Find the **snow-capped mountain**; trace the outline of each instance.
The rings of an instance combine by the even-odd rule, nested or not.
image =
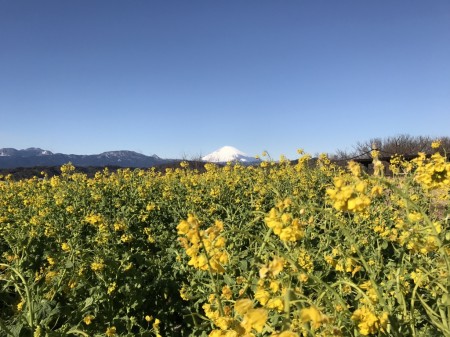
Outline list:
[[[244,153],[237,149],[231,146],[225,146],[201,158],[204,161],[217,163],[236,162],[246,163],[249,164],[254,163],[260,161],[254,157],[248,156]]]

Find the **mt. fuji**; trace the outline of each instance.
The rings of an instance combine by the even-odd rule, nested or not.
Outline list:
[[[234,162],[240,162],[248,164],[258,162],[259,160],[253,157],[249,156],[235,148],[231,146],[225,146],[201,158],[203,161],[219,163]]]

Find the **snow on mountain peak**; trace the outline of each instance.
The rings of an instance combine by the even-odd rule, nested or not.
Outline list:
[[[203,161],[214,162],[218,163],[223,162],[231,162],[236,161],[248,163],[257,161],[257,159],[253,157],[248,156],[244,153],[237,149],[231,146],[225,146],[201,158]]]

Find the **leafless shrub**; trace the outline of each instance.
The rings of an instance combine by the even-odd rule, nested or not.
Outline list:
[[[419,152],[432,153],[436,152],[431,147],[432,141],[441,140],[441,146],[439,151],[443,153],[450,153],[450,137],[437,137],[433,138],[429,136],[413,136],[405,134],[383,138],[373,138],[356,144],[353,151],[349,151],[337,150],[332,159],[337,159],[341,160],[355,157],[366,158],[370,158],[370,151],[374,148],[380,151],[380,156],[385,157],[389,157],[396,154],[410,156],[415,155]]]

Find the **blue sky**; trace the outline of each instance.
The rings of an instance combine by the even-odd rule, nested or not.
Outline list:
[[[359,141],[402,134],[450,137],[450,0],[380,0],[294,0],[202,0],[144,0],[120,1],[114,0],[40,1],[0,0],[0,147],[40,147],[54,152],[92,154],[112,150],[130,150],[166,158],[194,157],[207,154],[224,145],[231,145],[250,155],[255,155],[267,150],[274,159],[282,154],[295,159],[297,148],[304,148],[308,153],[333,152],[338,149],[350,150]]]

